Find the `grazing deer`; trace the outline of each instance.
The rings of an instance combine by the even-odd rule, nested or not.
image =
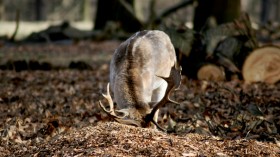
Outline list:
[[[150,122],[154,123],[159,129],[163,129],[157,124],[158,109],[167,103],[177,103],[169,99],[171,91],[179,87],[181,79],[181,67],[178,67],[176,60],[176,56],[174,48],[167,34],[161,31],[154,30],[152,31],[144,31],[138,32],[122,43],[113,55],[110,66],[110,84],[107,85],[107,94],[103,95],[109,103],[110,109],[106,110],[103,104],[99,102],[100,107],[111,117],[115,120],[120,123],[142,127],[146,127],[150,126]],[[114,110],[113,100],[110,95],[109,88],[113,91],[115,101],[119,110]],[[122,116],[118,116],[116,112],[122,113]]]

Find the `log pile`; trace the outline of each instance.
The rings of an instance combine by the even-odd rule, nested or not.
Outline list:
[[[244,79],[245,83],[258,82],[277,83],[280,79],[280,49],[275,46],[271,46],[259,47],[256,35],[256,31],[251,27],[251,23],[248,14],[242,14],[239,19],[232,22],[223,24],[200,32],[195,32],[190,29],[180,27],[177,31],[173,31],[167,30],[176,48],[179,61],[183,68],[182,73],[191,79],[208,80],[216,81],[237,79]]]

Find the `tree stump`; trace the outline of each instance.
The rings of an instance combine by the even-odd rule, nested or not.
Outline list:
[[[280,81],[280,48],[276,46],[265,46],[254,50],[246,59],[243,66],[242,71],[243,76],[245,83],[260,82],[264,82],[272,84],[277,82]]]

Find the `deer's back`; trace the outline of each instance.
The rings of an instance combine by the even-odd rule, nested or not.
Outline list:
[[[174,48],[168,36],[164,32],[160,31],[142,31],[138,32],[121,44],[115,52],[111,61],[110,68],[110,83],[115,97],[120,97],[125,100],[131,100],[131,103],[137,103],[133,101],[149,101],[150,97],[152,94],[152,90],[156,88],[164,81],[156,76],[162,76],[166,77],[169,75],[171,67],[175,64],[176,58]],[[128,103],[126,102],[119,102],[122,103]]]

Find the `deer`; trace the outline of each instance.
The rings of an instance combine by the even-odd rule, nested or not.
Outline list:
[[[154,127],[164,131],[164,129],[157,123],[158,115],[158,110],[166,104],[171,103],[180,104],[177,102],[170,99],[171,92],[178,89],[181,83],[181,68],[177,63],[175,51],[174,47],[168,35],[162,31],[156,30],[144,30],[136,33],[122,43],[120,45],[115,51],[110,62],[110,81],[107,85],[107,94],[102,94],[107,100],[111,109],[107,110],[100,100],[99,105],[105,113],[119,123],[141,127],[150,127],[152,123]],[[114,103],[115,101],[118,108],[118,110],[114,110]],[[114,101],[113,100],[110,94],[110,89],[112,90]]]

